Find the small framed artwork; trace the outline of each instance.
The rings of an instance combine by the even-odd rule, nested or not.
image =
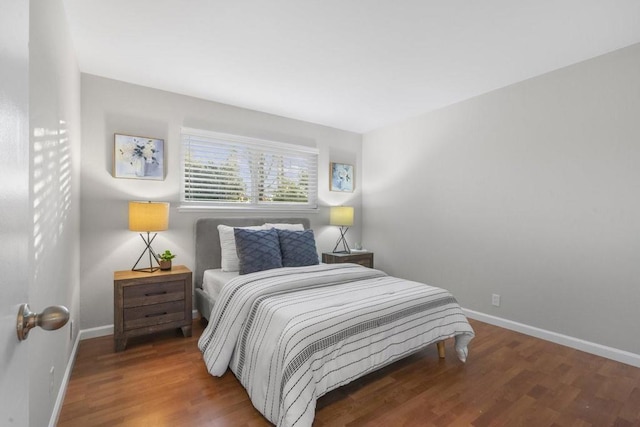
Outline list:
[[[164,180],[164,140],[155,138],[115,134],[114,139],[114,177],[119,178],[128,178],[150,180]]]
[[[350,192],[354,192],[354,170],[353,165],[338,163],[330,163],[330,191]]]

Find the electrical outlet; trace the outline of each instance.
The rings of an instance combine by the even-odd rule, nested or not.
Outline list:
[[[500,295],[498,294],[492,294],[492,305],[498,307],[500,306]]]

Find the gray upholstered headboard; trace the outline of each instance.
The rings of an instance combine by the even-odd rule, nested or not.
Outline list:
[[[217,226],[221,224],[236,227],[259,225],[266,223],[282,223],[303,224],[305,229],[310,229],[310,220],[307,218],[265,218],[261,217],[251,218],[201,218],[196,221],[195,233],[196,249],[196,255],[195,264],[196,268],[194,280],[196,288],[202,288],[203,275],[205,270],[209,269],[220,268],[221,264],[221,249]]]

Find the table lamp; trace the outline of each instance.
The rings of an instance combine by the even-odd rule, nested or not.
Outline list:
[[[157,233],[150,237],[151,232],[163,231],[168,229],[169,213],[169,203],[163,202],[137,201],[129,201],[129,230],[140,232],[140,235],[145,244],[145,248],[132,269],[134,271],[153,272],[159,269],[159,267],[153,267],[154,259],[158,265],[158,257],[150,245],[157,235]],[[137,269],[136,267],[147,251],[149,254],[149,267]],[[146,238],[142,233],[146,231]]]
[[[336,244],[333,250],[333,253],[351,253],[350,249],[345,238],[346,233],[349,227],[353,225],[354,219],[354,207],[345,206],[330,207],[330,225],[339,226],[341,235]],[[341,243],[342,245],[342,250],[337,250]]]

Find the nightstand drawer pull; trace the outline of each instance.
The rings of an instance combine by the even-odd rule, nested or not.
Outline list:
[[[166,312],[162,312],[146,314],[145,317],[149,318],[150,317],[155,317],[162,316],[168,314],[168,312],[164,311]]]
[[[150,296],[154,296],[167,294],[167,291],[161,291],[159,292],[155,292],[145,293],[145,296],[149,297]]]

